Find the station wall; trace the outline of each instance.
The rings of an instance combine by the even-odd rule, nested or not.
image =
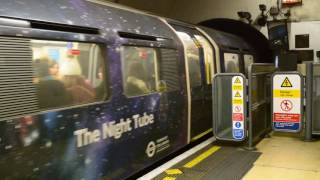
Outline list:
[[[247,11],[251,13],[254,20],[259,14],[259,4],[265,4],[269,10],[271,6],[276,6],[277,0],[210,0],[192,1],[176,0],[174,6],[175,11],[171,11],[169,15],[183,20],[195,23],[208,19],[213,18],[221,17],[237,19],[238,17],[236,11]],[[320,5],[319,0],[303,0],[303,5],[294,7],[291,8],[292,20],[297,21],[309,21],[320,20],[320,13],[318,13],[318,9],[320,9]]]
[[[276,6],[277,0],[204,0],[196,1],[174,0],[107,0],[103,0],[106,1],[115,2],[121,4],[129,6],[135,8],[155,13],[164,16],[182,20],[187,22],[196,23],[209,19],[214,18],[218,18],[222,17],[227,18],[238,19],[237,12],[240,11],[249,11],[252,15],[252,19],[254,19],[260,14],[259,7],[258,9],[259,4],[263,4],[267,5],[267,10],[272,6]],[[313,21],[320,20],[320,13],[318,13],[318,9],[320,9],[320,5],[319,0],[303,0],[303,6],[291,7],[292,21]]]

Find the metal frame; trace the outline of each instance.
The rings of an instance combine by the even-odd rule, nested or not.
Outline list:
[[[254,145],[253,147],[253,142],[254,142],[256,138],[264,134],[268,134],[266,132],[272,129],[265,129],[265,131],[260,132],[258,136],[254,137],[253,136],[253,129],[252,112],[251,108],[253,104],[252,103],[252,93],[251,89],[252,81],[252,72],[253,66],[257,66],[255,65],[262,66],[274,66],[274,64],[270,63],[254,63],[250,65],[248,69],[248,92],[249,90],[248,97],[248,119],[247,117],[249,126],[248,129],[248,145],[247,149],[250,150],[255,150]],[[271,124],[271,121],[270,122]]]
[[[218,140],[228,141],[241,142],[247,139],[248,134],[246,130],[247,130],[247,116],[246,118],[247,110],[247,105],[246,107],[247,99],[247,92],[246,77],[241,73],[218,73],[214,75],[212,82],[212,89],[213,95],[212,99],[213,107],[212,111],[213,113],[213,130],[215,138]],[[244,104],[244,138],[242,139],[231,139],[221,138],[217,136],[217,128],[216,123],[217,121],[216,116],[218,112],[215,111],[217,111],[216,108],[218,105],[216,102],[216,79],[216,78],[220,76],[232,76],[230,77],[237,76],[241,76],[243,79],[243,92],[244,98],[243,96]]]
[[[274,131],[281,132],[288,132],[297,133],[301,131],[303,124],[303,116],[304,94],[304,88],[303,90],[304,85],[303,76],[297,71],[290,71],[286,72],[280,71],[272,74],[271,81],[272,85],[271,86],[271,95],[272,99],[271,106],[272,126],[272,128]],[[274,76],[276,76],[277,75],[297,75],[299,76],[301,80],[299,81],[301,82],[300,85],[301,88],[300,93],[300,112],[301,116],[299,129],[297,130],[283,130],[274,128],[273,123],[273,109],[274,105],[273,98],[273,89]]]
[[[305,85],[306,97],[306,101],[305,120],[305,134],[304,140],[307,141],[312,141],[312,128],[313,112],[312,114],[313,106],[313,66],[313,62],[307,62],[306,65],[306,80]]]
[[[319,71],[320,67],[320,64],[318,63],[313,63],[312,68],[312,90],[313,88],[312,93],[314,93],[313,89],[314,90],[319,91],[319,89],[316,89],[318,88],[313,86],[317,85],[317,87],[319,82],[318,82],[320,75]],[[316,107],[314,103],[314,98],[313,94],[311,95],[313,99],[312,100],[312,125],[315,121],[319,121],[319,117],[317,120],[316,118],[318,117],[314,117],[314,111],[316,111],[320,108],[318,107]],[[317,129],[313,127],[315,127],[316,126],[312,126],[312,135],[320,135],[319,125],[318,127],[317,125]],[[316,97],[318,95],[316,91]],[[315,80],[315,77],[317,81],[313,81]]]

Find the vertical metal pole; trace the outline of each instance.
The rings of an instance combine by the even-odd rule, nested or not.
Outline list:
[[[248,69],[248,85],[247,83],[248,91],[247,89],[248,95],[248,108],[247,106],[248,114],[248,122],[249,126],[248,131],[248,145],[247,149],[250,151],[257,150],[255,149],[257,148],[253,147],[253,132],[252,115],[252,90],[251,92],[252,79],[253,71],[252,73],[253,65],[250,65]]]
[[[252,90],[251,92],[252,76],[251,78],[252,74],[252,71],[251,71],[248,78],[248,99],[249,103],[248,104],[248,108],[247,108],[249,112],[248,115],[249,115],[248,119],[249,127],[249,139],[248,137],[249,145],[249,150],[252,150],[253,146],[253,136],[252,129],[253,131],[252,122],[252,113],[251,109],[252,105],[251,99],[252,95],[251,97]]]
[[[308,62],[307,64],[306,62],[306,87],[306,113],[305,118],[306,116],[305,125],[305,141],[312,141],[312,109],[313,101],[312,97],[313,89],[313,64],[312,62]]]

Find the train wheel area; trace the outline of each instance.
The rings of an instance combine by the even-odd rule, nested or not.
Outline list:
[[[139,178],[142,179],[171,180],[190,179],[205,180],[212,179],[223,180],[246,179],[244,180],[265,179],[320,179],[320,161],[316,160],[320,158],[319,150],[320,146],[320,141],[307,142],[301,141],[300,136],[286,133],[280,133],[274,132],[270,134],[270,138],[265,138],[257,144],[256,151],[250,151],[240,147],[221,145],[215,141],[208,143],[208,140],[190,150],[174,159],[175,163],[169,162]],[[192,154],[192,153],[193,149],[198,150]],[[185,155],[191,154],[183,159]],[[201,149],[198,148],[204,145]]]

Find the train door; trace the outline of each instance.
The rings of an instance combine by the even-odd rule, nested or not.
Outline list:
[[[204,119],[199,123],[197,125],[202,133],[201,133],[194,137],[193,138],[192,140],[195,140],[208,133],[212,132],[212,80],[215,73],[216,69],[215,65],[214,50],[212,46],[208,40],[203,36],[199,34],[200,35],[195,35],[196,38],[199,42],[203,50],[203,58],[204,64],[203,62],[204,67],[203,69],[204,73],[203,90],[204,95],[203,98],[204,108],[206,109],[204,112]]]
[[[248,75],[249,66],[253,63],[254,63],[254,59],[253,55],[248,54],[244,54],[243,58],[244,60],[244,64],[245,74]]]
[[[223,55],[224,63],[223,62],[224,68],[224,72],[229,73],[237,73],[241,72],[240,58],[242,58],[238,55],[240,54],[234,53],[225,52]]]
[[[186,59],[185,67],[187,74],[188,100],[188,119],[189,135],[188,140],[194,140],[211,126],[207,126],[203,122],[205,119],[205,113],[203,113],[206,109],[211,107],[205,107],[204,98],[204,72],[200,69],[204,66],[203,57],[203,50],[199,42],[194,35],[200,34],[195,29],[182,27],[182,26],[173,25],[179,38],[181,39],[184,46],[185,59]]]

